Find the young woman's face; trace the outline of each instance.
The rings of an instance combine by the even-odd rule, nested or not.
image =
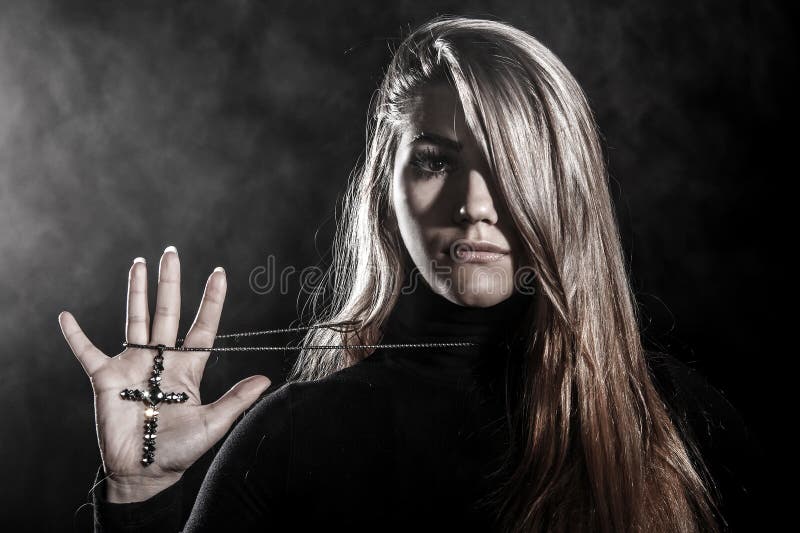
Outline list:
[[[506,208],[499,195],[493,178],[476,142],[468,128],[457,96],[448,85],[434,85],[424,91],[414,110],[402,135],[395,157],[392,188],[392,201],[402,239],[417,269],[436,292],[459,305],[486,307],[503,301],[515,291],[514,274],[522,255],[518,237]]]

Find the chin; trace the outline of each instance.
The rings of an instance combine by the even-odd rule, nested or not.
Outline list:
[[[495,305],[507,299],[512,295],[514,290],[513,283],[508,281],[508,276],[500,276],[496,275],[488,276],[477,272],[475,276],[467,276],[461,279],[450,279],[449,299],[461,305],[473,307],[487,307]]]

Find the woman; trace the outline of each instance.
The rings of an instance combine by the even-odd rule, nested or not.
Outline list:
[[[354,330],[311,329],[287,383],[258,401],[227,438],[211,466],[186,525],[186,531],[343,528],[363,530],[644,531],[716,531],[725,526],[717,478],[704,465],[704,448],[694,440],[725,415],[742,427],[733,410],[681,363],[643,350],[595,124],[582,90],[560,61],[532,36],[501,22],[441,16],[418,28],[398,47],[374,102],[367,157],[346,194],[330,276],[333,298],[314,297],[317,322],[359,321]],[[187,404],[161,407],[157,460],[141,465],[141,404],[119,400],[119,391],[143,380],[153,363],[153,350],[130,348],[110,359],[94,347],[68,312],[58,316],[64,335],[92,381],[95,392],[98,436],[103,463],[95,493],[97,530],[176,531],[180,526],[181,474],[217,441],[271,383],[262,376],[249,377],[211,405],[201,406],[198,390],[208,352],[164,353],[164,390],[187,391]],[[178,255],[168,247],[160,261],[156,311],[150,334],[144,261],[135,260],[130,272],[127,342],[171,346],[176,343],[180,303]],[[200,308],[183,346],[212,346],[227,286],[224,271],[218,268],[209,278]],[[321,345],[391,345],[445,340],[472,341],[479,347],[317,349]],[[682,423],[695,409],[712,410],[707,418]],[[534,273],[531,290],[520,273]]]

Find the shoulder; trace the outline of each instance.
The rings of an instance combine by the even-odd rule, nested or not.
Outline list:
[[[289,381],[266,391],[247,411],[231,431],[220,450],[220,455],[226,458],[226,467],[252,465],[255,457],[262,461],[264,457],[269,457],[283,464],[297,446],[305,440],[321,443],[353,428],[370,426],[372,421],[377,420],[386,413],[385,387],[380,386],[382,379],[379,372],[359,363],[321,379],[313,381]]]
[[[699,439],[713,439],[715,435],[724,432],[730,437],[745,440],[750,437],[748,429],[738,410],[725,396],[722,391],[715,387],[697,370],[672,355],[660,352],[648,352],[646,359],[655,384],[672,415],[685,424],[689,424]]]
[[[384,411],[392,397],[391,390],[392,384],[391,371],[377,358],[370,356],[360,362],[315,381],[293,383],[289,385],[293,401],[292,406],[297,416],[308,415],[309,409],[314,413],[324,413],[335,414],[341,424],[349,417],[361,417],[371,413],[379,413]]]
[[[381,472],[386,458],[385,450],[391,449],[397,421],[393,407],[396,396],[385,382],[381,369],[370,368],[359,363],[318,380],[288,382],[275,391],[275,398],[265,398],[257,408],[269,412],[274,411],[286,421],[281,430],[286,434],[289,442],[288,473],[288,480],[295,489],[303,491],[330,483],[320,477],[322,472],[337,473],[330,477],[340,480],[354,476],[360,472],[369,479],[368,471]]]
[[[672,355],[660,352],[647,352],[646,358],[651,375],[665,402],[672,408],[676,410],[698,410],[719,412],[721,411],[736,411],[722,393],[710,384],[705,377],[696,370]]]
[[[349,414],[362,413],[367,409],[375,411],[385,407],[391,395],[389,391],[391,387],[391,371],[378,361],[368,356],[365,360],[320,379],[309,381],[287,381],[271,392],[267,392],[256,402],[247,416],[269,416],[274,413],[290,417],[295,420],[313,418],[319,420],[326,414],[332,415],[336,414],[340,422]]]
[[[720,498],[724,515],[731,525],[741,525],[748,520],[751,511],[763,504],[764,479],[761,470],[764,457],[762,446],[735,406],[697,370],[671,355],[658,352],[649,352],[646,357],[652,378],[674,422],[693,455],[699,455],[711,478],[713,488]]]

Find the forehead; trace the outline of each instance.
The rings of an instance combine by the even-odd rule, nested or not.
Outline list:
[[[422,133],[432,133],[463,141],[468,132],[462,107],[455,91],[448,85],[439,83],[425,88],[415,100],[414,104],[409,114],[404,133],[404,137],[411,138]]]

